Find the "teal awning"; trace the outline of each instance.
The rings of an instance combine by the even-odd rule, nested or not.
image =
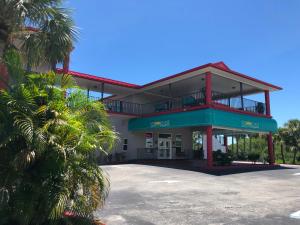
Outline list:
[[[212,126],[235,129],[251,131],[264,132],[275,132],[277,129],[277,123],[274,119],[263,117],[259,117],[243,114],[236,113],[213,109],[203,109],[199,110],[184,112],[180,112],[176,113],[159,115],[150,117],[138,118],[134,118],[129,120],[128,129],[131,131],[146,131],[154,129],[169,128],[191,127],[194,126],[207,126],[212,125]]]

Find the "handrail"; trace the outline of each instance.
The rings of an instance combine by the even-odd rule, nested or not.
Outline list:
[[[189,109],[187,108],[203,105],[205,104],[205,93],[202,91],[198,91],[180,96],[172,97],[169,99],[148,103],[143,104],[124,101],[122,100],[104,99],[102,100],[107,110],[111,112],[132,114],[135,115],[143,115],[161,112],[166,112],[181,109]],[[265,103],[260,102],[253,100],[245,98],[241,99],[240,97],[228,98],[219,98],[222,96],[227,96],[224,94],[212,91],[212,95],[213,103],[219,104],[238,110],[250,112],[265,115],[266,113],[266,107]],[[101,100],[101,98],[90,96],[88,97],[94,100]]]

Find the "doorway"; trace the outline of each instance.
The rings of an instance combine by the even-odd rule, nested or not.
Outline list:
[[[158,159],[172,159],[172,135],[170,134],[159,134],[158,141]]]

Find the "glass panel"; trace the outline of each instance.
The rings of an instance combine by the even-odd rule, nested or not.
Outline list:
[[[166,150],[166,157],[169,158],[170,158],[170,149],[166,149],[165,152]]]
[[[171,138],[171,134],[159,134],[159,138],[165,138],[168,139],[166,138]]]
[[[165,145],[164,146],[164,141],[163,140],[159,140],[159,147],[164,147]]]

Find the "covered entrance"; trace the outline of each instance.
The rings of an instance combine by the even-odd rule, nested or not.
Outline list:
[[[256,133],[256,134],[261,133],[267,134],[269,160],[270,164],[274,164],[274,156],[272,142],[272,132],[277,131],[277,125],[276,121],[268,117],[261,117],[224,111],[211,108],[198,110],[161,115],[152,117],[136,118],[130,119],[128,126],[129,131],[152,131],[156,130],[158,131],[166,130],[162,132],[157,144],[158,144],[158,159],[172,159],[173,151],[172,145],[176,146],[172,141],[172,135],[168,135],[165,133],[171,133],[175,129],[183,128],[192,130],[201,130],[206,137],[203,143],[204,157],[207,161],[207,166],[211,168],[214,164],[213,159],[213,150],[218,150],[222,147],[217,146],[218,142],[214,141],[218,135],[227,136],[237,132],[241,134]],[[227,138],[225,138],[223,145],[227,146]],[[192,132],[189,136],[192,137]]]

